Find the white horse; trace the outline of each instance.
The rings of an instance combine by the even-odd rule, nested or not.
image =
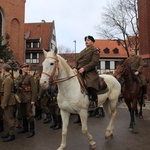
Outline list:
[[[93,138],[93,136],[89,133],[87,125],[88,112],[89,102],[88,96],[84,93],[81,92],[81,89],[80,84],[77,77],[73,71],[63,58],[54,51],[47,52],[43,50],[45,58],[43,62],[43,70],[42,75],[40,81],[41,86],[44,88],[48,88],[49,78],[53,79],[53,81],[57,83],[58,87],[58,96],[57,98],[59,107],[60,107],[63,127],[62,125],[62,139],[60,147],[56,150],[63,150],[66,146],[67,127],[68,128],[70,114],[73,113],[79,114],[80,118],[81,118],[82,128],[82,132],[87,135],[88,139],[89,139],[90,149],[92,150],[96,148],[96,143]],[[106,94],[98,95],[98,105],[104,104],[105,111],[106,110],[109,114],[110,120],[106,130],[105,137],[105,138],[109,138],[113,136],[114,125],[113,125],[116,114],[116,107],[120,93],[121,87],[119,82],[112,75],[108,75],[104,74],[99,76],[103,77],[107,85],[109,90]]]

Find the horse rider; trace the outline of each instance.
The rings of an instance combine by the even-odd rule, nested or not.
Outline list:
[[[14,94],[14,84],[11,73],[10,74],[11,68],[8,64],[3,64],[2,67],[2,72],[4,76],[4,79],[2,83],[2,93],[1,106],[2,110],[3,108],[4,118],[8,125],[8,132],[1,137],[3,140],[3,142],[8,142],[14,140],[15,140],[14,130],[15,128],[15,119],[13,115],[14,115],[14,108],[16,104],[16,100]]]
[[[80,73],[82,77],[85,81],[86,86],[87,90],[88,93],[91,100],[90,107],[97,107],[98,100],[97,93],[99,89],[99,75],[96,69],[97,64],[98,66],[100,54],[99,51],[99,49],[95,48],[93,45],[95,41],[95,40],[92,35],[91,37],[90,35],[84,38],[86,47],[80,52],[73,67],[74,72],[76,73]],[[95,104],[93,106],[93,102],[94,100]]]
[[[23,63],[20,67],[22,71],[22,73],[19,77],[18,82],[18,96],[19,96],[21,100],[20,107],[21,114],[23,121],[23,130],[18,133],[23,133],[28,132],[27,137],[28,138],[29,138],[35,135],[35,131],[34,118],[32,108],[34,107],[32,107],[35,103],[35,101],[37,97],[37,93],[36,84],[34,78],[30,73],[29,75],[29,69],[30,71],[29,65],[25,63]],[[28,124],[29,122],[29,126],[28,128]]]
[[[133,49],[130,50],[130,55],[127,61],[128,61],[129,64],[132,70],[137,77],[139,82],[139,86],[142,87],[143,98],[147,98],[148,97],[147,94],[147,83],[146,79],[143,74],[142,72],[144,64],[142,57],[136,55],[136,51]]]

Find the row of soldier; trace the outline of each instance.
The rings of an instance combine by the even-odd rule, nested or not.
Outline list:
[[[43,112],[46,116],[43,123],[48,123],[51,121],[53,121],[52,125],[49,127],[55,129],[53,130],[60,129],[61,127],[61,121],[60,110],[57,104],[57,99],[56,99],[58,91],[57,86],[50,83],[49,85],[50,85],[49,89],[44,89],[40,88],[39,79],[40,81],[40,72],[38,71],[35,72],[34,75],[30,74],[30,67],[29,65],[25,63],[21,65],[20,66],[19,76],[18,77],[14,79],[13,75],[12,68],[9,64],[3,63],[1,67],[2,78],[0,80],[1,89],[0,102],[1,105],[0,110],[0,132],[6,131],[5,132],[1,137],[3,140],[3,142],[7,142],[11,141],[15,139],[15,126],[22,129],[17,133],[27,133],[27,138],[33,137],[35,134],[35,129],[34,116],[37,120],[43,119],[42,118],[42,117]],[[15,93],[19,96],[20,101],[18,104],[18,101],[15,96]],[[4,122],[6,122],[8,126],[4,126]],[[33,107],[34,109],[35,107],[35,117],[34,114]],[[16,125],[16,121],[17,119],[17,123]],[[4,128],[8,127],[8,129]]]

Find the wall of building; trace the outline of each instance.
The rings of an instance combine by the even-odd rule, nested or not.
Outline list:
[[[4,39],[10,43],[10,50],[13,50],[14,56],[14,58],[20,62],[24,62],[24,27],[25,3],[27,1],[23,0],[0,0],[0,7],[1,11],[3,14],[3,18],[2,22],[3,26],[3,35]]]
[[[139,54],[144,58],[145,68],[144,66],[144,71],[143,71],[145,76],[150,79],[150,0],[138,0],[138,5],[139,21],[139,35],[140,47]],[[150,82],[148,85],[148,91],[149,101],[150,99]]]

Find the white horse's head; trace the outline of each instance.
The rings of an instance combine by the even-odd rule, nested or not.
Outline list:
[[[58,63],[57,50],[53,51],[46,52],[43,48],[43,51],[45,59],[42,64],[43,65],[43,69],[41,77],[40,82],[42,88],[48,88],[50,79],[52,79],[56,76],[58,75]]]

